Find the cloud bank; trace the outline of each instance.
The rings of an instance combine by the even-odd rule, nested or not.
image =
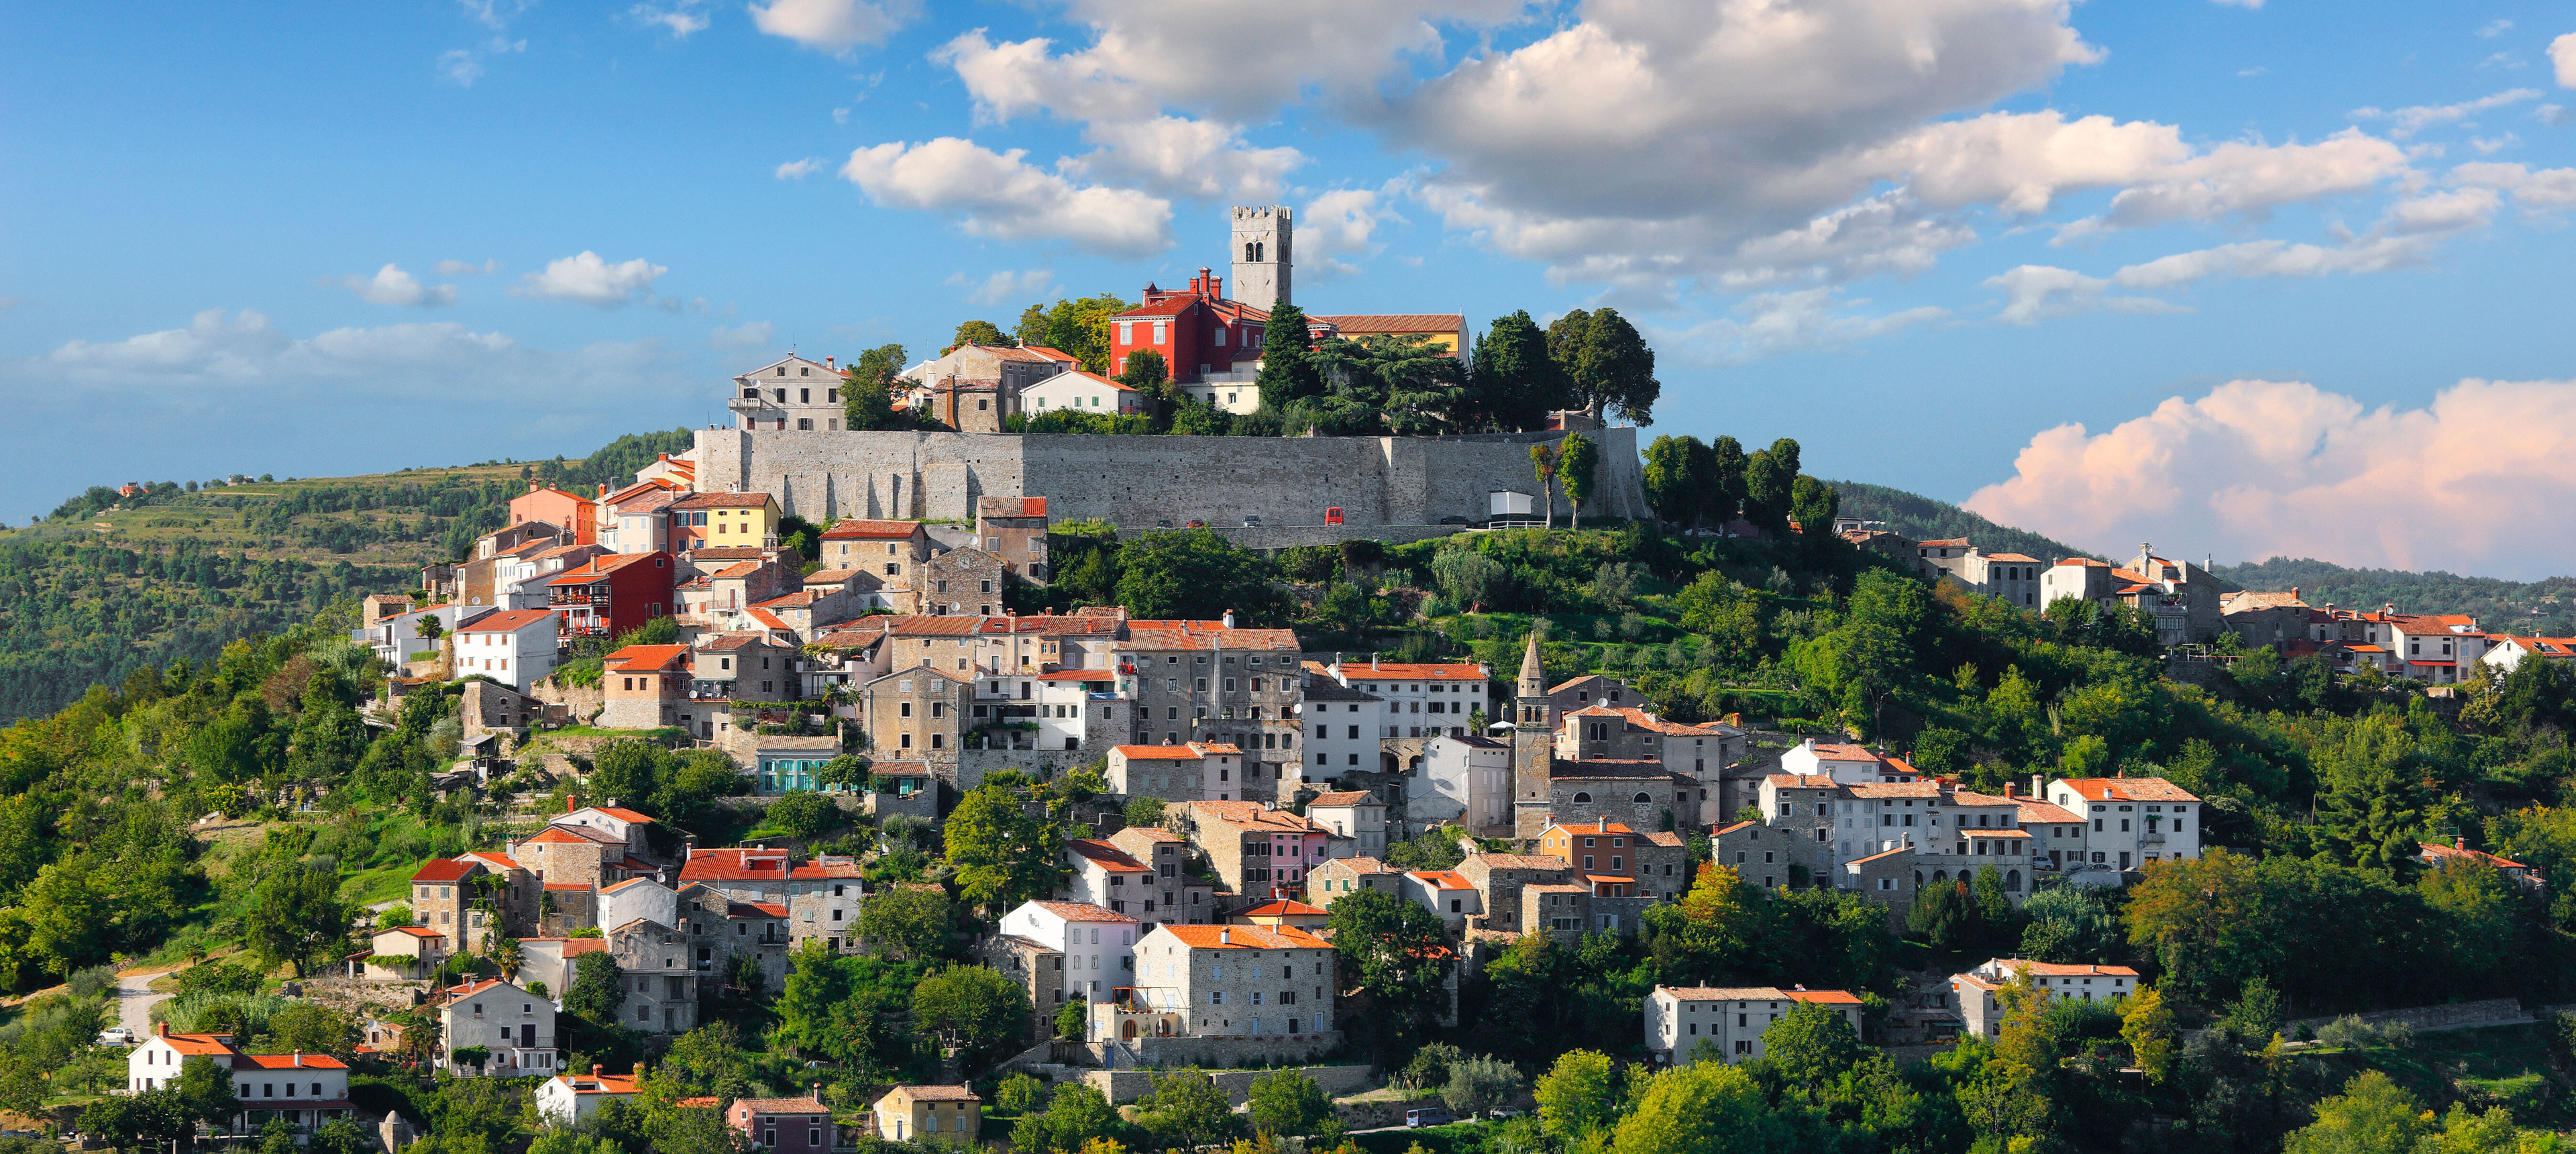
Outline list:
[[[1983,516],[2093,549],[2118,552],[2145,540],[2180,554],[2252,561],[2279,555],[2312,557],[2352,566],[2495,573],[2530,579],[2576,571],[2561,529],[2576,495],[2576,380],[2496,381],[2464,378],[2421,409],[2376,408],[2307,383],[2240,380],[2217,387],[2199,400],[2169,399],[2150,413],[2095,435],[2076,423],[2040,432],[2017,456],[2015,477],[1976,491],[1963,505]]]

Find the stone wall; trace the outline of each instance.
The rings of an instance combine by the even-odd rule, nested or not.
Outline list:
[[[1322,528],[1325,507],[1339,506],[1351,537],[1372,536],[1391,526],[1415,533],[1452,515],[1480,523],[1488,517],[1490,491],[1534,489],[1528,446],[1562,440],[1563,432],[1427,438],[1099,436],[706,429],[696,433],[701,486],[770,492],[786,511],[821,523],[844,517],[901,517],[972,522],[976,500],[983,496],[1047,496],[1054,521],[1100,518],[1133,528],[1192,519],[1239,526],[1245,515],[1259,515],[1273,528]],[[1601,481],[1589,511],[1618,518],[1647,515],[1634,429],[1616,428],[1589,433],[1601,448]],[[1292,533],[1275,538],[1278,544],[1320,543]]]
[[[1107,1096],[1112,1105],[1124,1105],[1151,1095],[1154,1080],[1168,1071],[1118,1070],[1088,1070],[1083,1073],[1084,1080]],[[1339,1097],[1357,1093],[1370,1086],[1372,1066],[1364,1065],[1303,1066],[1296,1071],[1317,1082],[1328,1096]],[[1237,1106],[1247,1101],[1252,1082],[1275,1071],[1267,1070],[1209,1070],[1208,1076]],[[1175,1039],[1158,1039],[1167,1044]]]
[[[1115,1062],[1139,1063],[1166,1071],[1190,1066],[1213,1073],[1242,1065],[1315,1060],[1341,1046],[1344,1035],[1339,1030],[1297,1035],[1223,1035],[1192,1037],[1153,1037],[1118,1043],[1084,1043],[1081,1047],[1090,1054],[1085,1064],[1108,1068]],[[1249,1071],[1251,1077],[1263,1071]]]

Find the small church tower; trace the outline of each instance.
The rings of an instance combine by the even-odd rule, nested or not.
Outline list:
[[[1269,310],[1276,303],[1291,303],[1291,272],[1292,215],[1289,206],[1235,207],[1231,209],[1233,246],[1231,272],[1232,299],[1257,309]]]
[[[1551,773],[1554,759],[1555,719],[1540,650],[1540,631],[1533,624],[1518,680],[1513,739],[1513,811],[1516,838],[1537,838],[1549,823],[1552,808]]]

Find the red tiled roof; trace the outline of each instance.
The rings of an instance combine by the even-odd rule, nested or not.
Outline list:
[[[1171,620],[1131,621],[1127,623],[1128,642],[1123,648],[1136,651],[1233,650],[1296,651],[1300,648],[1293,631],[1285,629],[1226,628],[1221,621],[1193,621]]]
[[[1234,916],[1246,917],[1317,916],[1325,915],[1328,911],[1297,901],[1286,899],[1277,899],[1240,912]]]
[[[637,1093],[639,1079],[631,1075],[599,1075],[558,1075],[553,1081],[563,1084],[575,1094],[631,1095]]]
[[[908,539],[923,530],[919,522],[891,520],[843,519],[822,534],[822,539]]]
[[[1019,497],[985,496],[979,500],[979,515],[987,517],[1031,518],[1045,518],[1048,514],[1048,499],[1044,497]]]
[[[622,569],[639,563],[658,554],[639,553],[635,554],[614,554],[593,558],[550,580],[548,585],[571,585],[596,583]]]
[[[791,1114],[830,1114],[831,1108],[810,1096],[780,1098],[752,1098],[738,1099],[735,1103],[736,1111],[754,1114],[782,1115]],[[713,1104],[714,1099],[708,1099],[709,1104]]]
[[[1189,948],[1226,949],[1330,949],[1330,944],[1299,928],[1286,926],[1216,925],[1166,925],[1159,932],[1173,935]]]
[[[695,849],[683,866],[680,878],[682,882],[755,880],[787,877],[791,858],[784,850],[759,850],[739,848]]]
[[[1196,746],[1120,745],[1113,749],[1126,760],[1199,760],[1203,755]]]
[[[2160,777],[2123,777],[2119,778],[2064,778],[2061,782],[2088,800],[2163,801],[2195,802],[2201,799]]]
[[[555,618],[555,614],[546,610],[506,610],[488,614],[457,628],[454,632],[493,633],[512,632]]]
[[[763,508],[771,502],[771,496],[765,493],[697,493],[675,502],[671,508],[679,509],[738,508]]]
[[[1031,903],[1068,921],[1081,922],[1102,922],[1135,923],[1139,919],[1094,904],[1039,900]]]
[[[417,870],[410,880],[416,883],[451,882],[461,880],[473,871],[466,863],[450,859],[432,859]]]
[[[1317,806],[1334,807],[1373,804],[1379,804],[1370,790],[1331,792],[1320,794],[1307,804],[1310,809]]]
[[[965,1086],[951,1085],[899,1085],[890,1088],[889,1092],[900,1091],[914,1101],[981,1101],[980,1097]]]
[[[610,663],[610,668],[623,672],[654,672],[669,669],[686,657],[690,650],[686,644],[668,645],[628,645],[608,654],[605,660]]]
[[[1339,667],[1340,674],[1347,680],[1391,681],[1396,680],[1487,680],[1487,675],[1483,666],[1476,663],[1389,663],[1372,666],[1346,665]]]
[[[1464,328],[1464,317],[1458,314],[1347,314],[1343,315],[1310,315],[1309,321],[1331,325],[1343,335],[1411,333],[1454,333]]]
[[[1065,843],[1068,851],[1113,873],[1151,873],[1150,869],[1125,852],[1106,842],[1090,839],[1076,839]]]
[[[1440,870],[1436,871],[1407,871],[1407,876],[1430,883],[1437,888],[1447,890],[1465,890],[1475,888],[1466,878],[1452,870]]]
[[[768,609],[754,607],[746,610],[745,614],[769,629],[789,630],[793,628]]]

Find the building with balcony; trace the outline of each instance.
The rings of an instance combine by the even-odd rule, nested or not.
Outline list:
[[[458,1077],[550,1077],[558,1072],[554,1004],[509,981],[486,979],[437,991],[431,998],[441,1026],[441,1051],[434,1065]]]
[[[674,558],[665,552],[597,556],[546,581],[549,608],[562,619],[562,633],[565,638],[585,636],[615,637],[674,611]]]
[[[481,674],[522,693],[553,672],[562,642],[562,620],[557,613],[541,610],[500,610],[476,618],[455,630],[455,674],[459,677]]]
[[[793,355],[734,377],[727,405],[743,429],[813,431],[840,431],[845,411],[840,391],[845,379],[831,356],[820,363]]]
[[[2191,860],[2201,856],[2201,799],[2161,777],[2065,778],[2049,783],[2047,797],[2052,807],[2085,821],[2082,848],[2090,865],[2125,871],[2156,860]]]

